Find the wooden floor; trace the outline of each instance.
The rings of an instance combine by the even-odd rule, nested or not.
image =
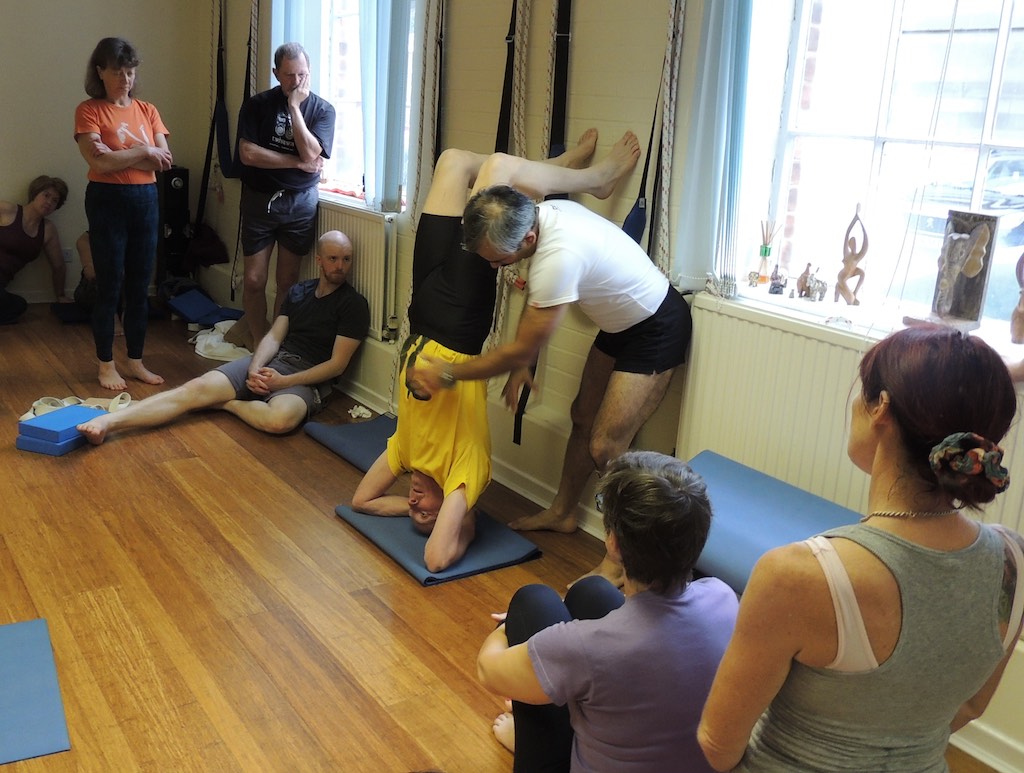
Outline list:
[[[100,396],[88,326],[60,326],[44,306],[33,306],[21,323],[0,328],[0,466],[3,478],[0,524],[0,624],[42,617],[48,621],[71,739],[72,751],[10,765],[11,773],[34,771],[474,771],[508,771],[512,758],[491,736],[490,721],[502,707],[476,683],[474,661],[478,646],[492,626],[488,613],[504,609],[512,593],[524,583],[543,582],[560,588],[597,562],[603,550],[598,540],[585,535],[533,534],[545,556],[535,562],[425,589],[333,514],[335,505],[349,500],[360,474],[300,431],[281,438],[263,435],[223,412],[191,416],[165,428],[117,436],[101,446],[55,458],[14,450],[18,418],[38,396]],[[155,321],[150,329],[145,362],[174,386],[216,364],[194,355],[181,322]],[[503,521],[533,510],[535,505],[494,483],[481,500],[486,510]],[[351,400],[335,399],[322,421],[344,423]],[[953,762],[956,773],[982,773],[970,758]],[[131,382],[134,400],[160,390]],[[117,341],[114,356],[123,358],[123,342]]]

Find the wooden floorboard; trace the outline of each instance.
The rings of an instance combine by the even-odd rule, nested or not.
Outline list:
[[[0,328],[0,463],[5,479],[0,527],[0,624],[41,617],[48,620],[73,750],[9,766],[12,771],[90,770],[387,771],[505,771],[511,758],[492,738],[489,725],[501,702],[476,685],[475,651],[492,625],[488,612],[503,609],[512,593],[526,581],[563,585],[597,562],[602,546],[590,535],[537,535],[546,555],[536,562],[425,589],[333,513],[335,505],[349,500],[361,474],[300,431],[281,437],[263,435],[223,412],[195,414],[163,428],[114,436],[103,445],[56,458],[16,451],[17,419],[38,396],[104,396],[97,385],[91,336],[86,325],[60,325],[45,306],[33,306],[22,323]],[[145,361],[173,387],[217,364],[194,355],[183,323],[155,319],[150,328]],[[485,508],[494,517],[508,521],[536,506],[495,483],[484,497]],[[352,401],[341,394],[319,420],[345,423]],[[133,400],[166,389],[129,382]]]
[[[18,418],[38,396],[99,396],[90,330],[84,325],[61,325],[42,304],[30,308],[25,321],[0,328],[0,470],[4,480],[0,513],[0,625],[40,617],[48,621],[72,745],[72,751],[9,765],[11,773],[43,771],[473,771],[509,771],[512,758],[491,737],[490,724],[501,703],[476,684],[474,660],[477,648],[492,626],[488,613],[504,609],[512,593],[524,583],[541,582],[561,587],[598,562],[601,542],[583,533],[532,535],[545,553],[541,560],[430,588],[421,586],[333,513],[335,505],[349,500],[361,474],[300,431],[281,437],[263,435],[224,413],[192,415],[164,428],[115,436],[102,446],[55,458],[15,450]],[[194,355],[183,322],[152,321],[145,361],[173,387],[217,364]],[[494,483],[480,501],[488,514],[505,521],[537,509],[535,504]],[[320,421],[346,423],[352,401],[342,395],[333,401]],[[134,400],[166,389],[129,382]],[[956,758],[953,771],[978,773],[973,760]]]

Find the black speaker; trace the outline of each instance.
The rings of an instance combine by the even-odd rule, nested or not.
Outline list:
[[[160,210],[160,230],[158,244],[158,266],[161,275],[168,274],[181,277],[189,273],[184,264],[184,257],[188,247],[191,234],[189,203],[189,172],[187,168],[174,166],[170,170],[157,173]]]

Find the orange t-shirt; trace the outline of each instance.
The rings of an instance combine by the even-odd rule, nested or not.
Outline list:
[[[82,134],[97,133],[101,141],[113,151],[128,149],[140,144],[155,146],[156,134],[170,135],[156,108],[150,103],[135,99],[127,106],[120,106],[102,99],[90,99],[80,104],[75,111],[75,138]],[[90,167],[88,177],[90,181],[119,184],[146,184],[155,182],[155,172],[130,168],[108,173],[97,172]]]

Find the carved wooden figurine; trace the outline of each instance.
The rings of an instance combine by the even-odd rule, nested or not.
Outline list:
[[[868,250],[868,237],[866,229],[860,216],[860,206],[858,203],[854,216],[849,225],[844,238],[843,257],[843,266],[837,277],[834,301],[838,301],[841,295],[848,305],[859,305],[859,301],[856,297],[864,281],[865,275],[864,270],[858,267],[858,263],[862,260]],[[858,249],[854,228],[860,227],[861,243]],[[856,277],[856,284],[851,292],[848,283]]]
[[[811,263],[808,263],[805,269],[798,278],[796,286],[798,297],[806,297],[809,292],[809,281],[811,273]]]

